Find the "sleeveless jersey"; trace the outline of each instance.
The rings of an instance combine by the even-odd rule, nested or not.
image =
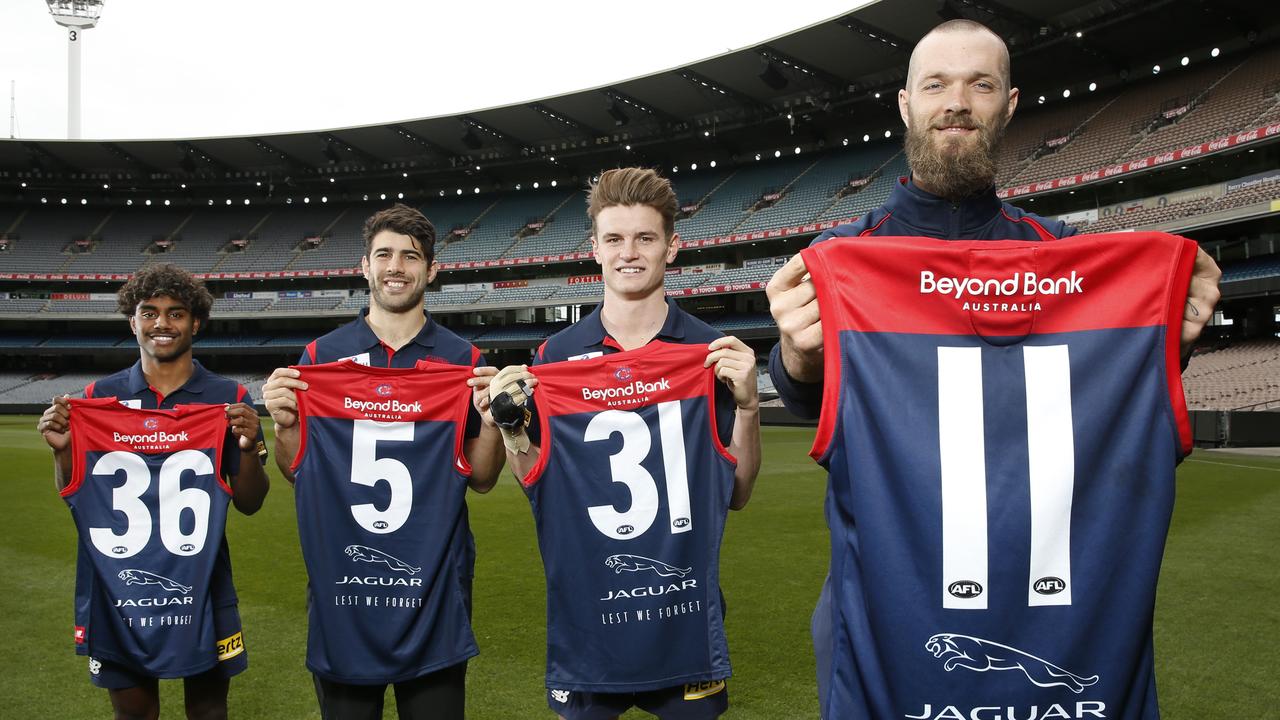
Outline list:
[[[821,305],[825,353],[824,403],[812,456],[830,471],[827,513],[832,535],[830,578],[814,626],[830,622],[831,638],[815,638],[820,658],[829,652],[828,674],[819,676],[826,718],[1157,718],[1151,626],[1157,578],[1173,504],[1175,467],[1192,445],[1179,371],[1180,328],[1196,243],[1157,233],[1129,233],[1052,241],[942,241],[907,238],[835,239],[801,251]]]
[[[79,536],[79,576],[77,645],[78,652],[123,664],[151,677],[174,678],[198,674],[214,666],[218,660],[211,591],[212,578],[223,537],[231,490],[218,475],[227,423],[223,405],[182,405],[172,410],[138,410],[125,407],[112,398],[71,400],[70,430],[73,458],[72,479],[60,493],[70,508]]]
[[[547,582],[547,686],[555,689],[604,692],[638,692],[730,676],[718,574],[719,549],[732,489],[735,462],[718,440],[715,426],[713,369],[703,367],[707,346],[653,342],[641,348],[586,360],[535,365],[542,442],[540,460],[523,482],[532,505]]]
[[[297,514],[302,552],[309,576],[308,668],[325,679],[352,684],[379,684],[408,680],[477,655],[461,569],[469,541],[463,502],[470,470],[461,448],[470,399],[470,366],[420,362],[412,369],[369,367],[348,361],[297,367],[310,389],[298,393],[301,445],[293,464]]]

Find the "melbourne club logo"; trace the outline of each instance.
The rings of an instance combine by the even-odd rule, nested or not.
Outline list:
[[[645,570],[651,570],[661,577],[677,577],[684,578],[691,572],[692,568],[678,568],[658,560],[636,555],[624,554],[616,554],[608,557],[604,560],[605,565],[614,570],[615,574],[620,574],[624,572],[639,572]]]
[[[382,397],[387,397],[391,395],[393,391],[392,385],[385,383],[378,385],[375,389],[375,393]]]
[[[126,586],[135,585],[157,585],[162,589],[169,592],[179,592],[185,595],[191,592],[192,587],[181,584],[169,578],[139,569],[125,569],[118,573],[119,579],[124,581]]]
[[[148,430],[154,430],[158,428],[159,422],[157,418],[149,417],[143,420],[143,427]]]
[[[949,672],[959,667],[981,672],[992,670],[1021,670],[1033,684],[1042,687],[1063,686],[1077,694],[1083,692],[1084,688],[1098,682],[1099,676],[1084,677],[1070,672],[1047,661],[1011,647],[975,637],[957,634],[941,633],[933,636],[926,642],[925,649],[943,662],[943,669]]]
[[[382,551],[366,546],[353,544],[346,547],[344,553],[355,562],[382,563],[394,571],[414,575],[420,572],[421,568],[413,566]]]
[[[629,382],[633,377],[631,368],[623,366],[616,369],[613,374],[616,380],[620,382]]]

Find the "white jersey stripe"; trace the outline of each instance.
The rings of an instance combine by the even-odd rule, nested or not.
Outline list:
[[[939,429],[942,501],[943,573],[941,590],[944,608],[982,610],[988,608],[988,550],[983,395],[981,349],[977,347],[938,347]]]
[[[1071,565],[1070,561],[1072,504],[1074,485],[1074,451],[1069,353],[1067,345],[1023,347],[1025,365],[1031,521],[1031,545],[1028,606],[1070,605],[1072,601]]]

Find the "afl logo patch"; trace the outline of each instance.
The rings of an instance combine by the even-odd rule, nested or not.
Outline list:
[[[622,382],[626,382],[632,380],[632,370],[628,367],[620,367],[614,371],[614,376],[617,381]]]
[[[375,393],[382,397],[386,397],[391,395],[393,390],[391,385],[386,383],[378,385],[375,389]]]
[[[983,590],[982,586],[975,581],[961,580],[951,583],[948,587],[948,592],[955,597],[962,599],[976,598],[982,594]]]
[[[143,422],[143,427],[149,430],[154,430],[158,428],[159,423],[158,419],[153,417],[148,417]]]
[[[634,527],[628,524],[625,524],[620,526],[616,529],[616,533],[623,536],[632,534],[634,531]]]
[[[1043,595],[1052,595],[1060,593],[1066,589],[1066,583],[1061,579],[1056,577],[1048,576],[1036,580],[1033,585],[1033,590],[1037,593]]]

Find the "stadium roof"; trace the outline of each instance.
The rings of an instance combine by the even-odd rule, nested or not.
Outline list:
[[[1008,39],[1013,56],[1014,82],[1028,94],[1060,98],[1062,88],[1095,81],[1103,88],[1149,76],[1155,62],[1172,68],[1183,54],[1207,60],[1210,47],[1220,47],[1225,56],[1276,39],[1280,17],[1249,0],[1093,0],[887,0],[749,48],[658,73],[561,96],[456,115],[326,131],[253,136],[143,141],[0,141],[0,197],[24,198],[16,180],[27,182],[27,189],[112,188],[154,191],[184,187],[226,190],[263,184],[260,196],[280,185],[355,193],[395,181],[425,193],[460,184],[494,190],[538,178],[579,179],[614,163],[662,165],[705,158],[733,162],[781,144],[816,149],[842,142],[842,138],[900,130],[895,95],[905,76],[909,52],[916,39],[943,19],[964,17],[983,22]]]

